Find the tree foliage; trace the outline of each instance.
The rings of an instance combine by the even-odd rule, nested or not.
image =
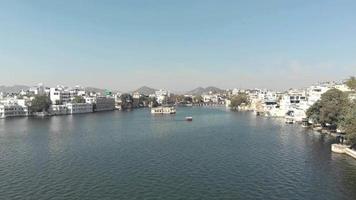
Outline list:
[[[74,103],[85,103],[85,99],[81,96],[75,96],[73,100],[71,101]]]
[[[193,99],[194,103],[199,103],[203,102],[203,97],[200,95],[196,96],[194,96]]]
[[[230,107],[232,108],[236,108],[242,105],[243,104],[248,105],[250,101],[249,102],[249,98],[247,94],[245,93],[240,93],[236,96],[232,97]]]
[[[314,103],[306,112],[307,117],[314,123],[320,123],[320,107],[321,109],[320,101],[318,101]]]
[[[333,126],[335,126],[344,119],[346,109],[349,107],[349,102],[347,94],[339,90],[335,89],[331,89],[321,95],[321,99],[312,106],[307,110],[307,116],[313,120],[314,120],[314,123],[329,124]]]
[[[354,100],[347,109],[346,109],[344,118],[339,123],[339,127],[343,130],[344,130],[351,144],[356,144],[356,101]]]
[[[121,105],[122,109],[129,109],[133,108],[133,97],[129,94],[125,94],[127,93],[123,94],[120,96],[121,100]]]
[[[38,95],[32,100],[31,105],[29,108],[31,112],[41,112],[48,111],[49,108],[51,104],[51,102],[48,96],[44,95]]]
[[[355,90],[356,90],[356,78],[353,76],[349,78],[345,83],[350,89]]]

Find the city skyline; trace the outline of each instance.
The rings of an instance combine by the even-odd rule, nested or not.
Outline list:
[[[0,1],[0,69],[6,75],[1,80],[0,85],[13,85],[18,84],[31,86],[40,82],[52,86],[59,84],[71,86],[79,85],[129,91],[145,85],[154,88],[165,88],[175,91],[186,91],[199,87],[215,86],[221,88],[264,88],[282,90],[305,87],[320,81],[332,81],[345,79],[356,74],[356,61],[353,54],[356,50],[356,27],[352,26],[356,18],[354,11],[356,7],[355,1],[300,1],[296,2],[274,1],[265,2],[219,1],[181,1],[177,2],[159,1],[150,2],[130,1],[105,1],[100,3],[83,1],[60,1],[56,2],[36,1]]]

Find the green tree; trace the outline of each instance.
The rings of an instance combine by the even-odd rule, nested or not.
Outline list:
[[[349,78],[345,83],[350,89],[355,90],[356,90],[356,78],[353,76]]]
[[[75,96],[73,100],[71,101],[74,103],[85,103],[85,99],[81,96]]]
[[[356,101],[354,100],[351,104],[350,102],[350,106],[345,109],[345,115],[343,119],[338,124],[341,130],[345,131],[347,137],[351,144],[354,145],[356,144]]]
[[[314,120],[316,121],[314,122],[320,123],[324,125],[329,124],[333,126],[337,126],[337,124],[341,121],[342,121],[345,116],[346,109],[350,106],[350,102],[346,93],[336,89],[331,89],[321,95],[321,99],[312,106],[307,110],[307,116]]]
[[[238,95],[231,98],[231,102],[230,107],[235,109],[236,108],[237,108],[243,104],[248,105],[250,103],[248,95],[245,93],[239,93]]]
[[[51,102],[48,96],[44,95],[38,95],[32,100],[31,104],[30,108],[29,106],[30,112],[41,112],[48,111],[49,108],[51,104]]]
[[[320,123],[320,107],[321,109],[320,101],[318,101],[315,103],[310,107],[308,109],[306,112],[307,117],[311,120],[312,120],[313,123]]]

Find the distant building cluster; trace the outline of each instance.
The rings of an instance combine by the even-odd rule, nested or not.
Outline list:
[[[216,88],[209,88],[196,94],[188,94],[176,95],[167,90],[161,89],[157,90],[151,89],[149,93],[144,94],[138,91],[127,94],[104,92],[96,92],[87,90],[81,86],[69,87],[59,85],[55,87],[45,87],[42,83],[25,91],[23,90],[16,93],[8,94],[0,93],[0,118],[14,117],[36,115],[31,109],[34,99],[38,96],[44,96],[48,98],[50,102],[49,108],[45,112],[41,112],[42,115],[63,115],[95,112],[136,108],[141,107],[154,107],[160,105],[167,105],[188,106],[197,105],[201,106],[218,105],[224,105],[230,108],[231,100],[240,94],[246,94],[250,103],[240,105],[238,109],[254,111],[257,114],[266,116],[277,117],[282,117],[291,122],[299,122],[306,118],[306,113],[307,109],[320,99],[322,94],[333,88],[343,91],[351,91],[344,83],[330,82],[316,84],[304,89],[291,89],[285,92],[281,92],[264,89],[237,89],[219,90]],[[355,93],[350,93],[350,98],[356,98]]]
[[[256,114],[261,115],[275,117],[281,117],[286,119],[286,122],[294,123],[295,122],[300,122],[306,118],[306,113],[307,109],[320,99],[322,94],[329,90],[334,88],[344,92],[351,91],[344,83],[332,82],[326,82],[322,83],[319,83],[303,89],[291,89],[284,92],[280,92],[268,90],[259,89],[247,90],[233,89],[230,93],[231,97],[240,93],[244,93],[248,95],[250,101],[250,105],[242,105],[239,109],[254,111]],[[355,93],[350,93],[349,98],[354,99],[356,98]],[[226,99],[226,106],[229,106],[231,102],[229,99]]]
[[[87,113],[114,110],[115,108],[115,97],[111,93],[103,94],[87,91],[82,88],[83,87],[78,86],[71,88],[59,85],[55,87],[46,87],[42,84],[39,84],[35,87],[33,87],[26,91],[23,90],[16,94],[0,94],[0,118],[14,117],[34,115],[37,113],[31,112],[32,101],[38,96],[44,96],[48,97],[51,103],[49,107],[42,115],[61,115],[72,114]]]

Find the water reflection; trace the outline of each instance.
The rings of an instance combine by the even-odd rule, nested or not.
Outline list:
[[[330,153],[330,144],[334,139],[294,125],[287,125],[280,119],[258,117],[248,112],[231,112],[221,108],[216,109],[206,108],[180,108],[176,115],[160,116],[152,116],[147,108],[130,112],[108,112],[84,115],[60,116],[42,119],[22,118],[7,120],[0,120],[0,193],[5,200],[14,197],[36,199],[50,199],[56,197],[60,199],[99,199],[103,197],[110,199],[167,199],[221,199],[225,198],[236,199],[356,199],[355,189],[356,185],[356,160],[343,155]],[[193,116],[193,122],[184,122],[184,116]]]

